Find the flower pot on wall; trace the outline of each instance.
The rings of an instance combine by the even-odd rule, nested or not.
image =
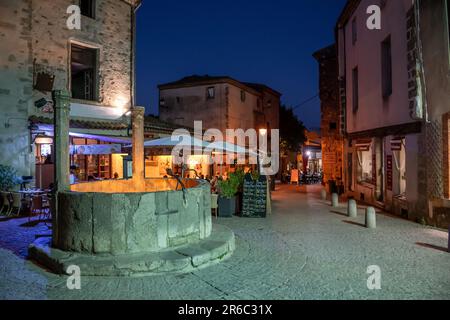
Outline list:
[[[218,202],[219,206],[218,211],[218,216],[221,217],[232,217],[236,212],[236,197],[228,198],[227,198],[220,196]]]

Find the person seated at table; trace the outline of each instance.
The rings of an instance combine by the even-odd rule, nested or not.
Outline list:
[[[219,180],[218,177],[214,176],[210,182],[211,186],[211,193],[216,193],[217,191],[217,185]]]
[[[78,182],[77,174],[76,173],[77,167],[73,165],[71,166],[70,167],[70,174],[69,181],[70,179],[70,184],[74,184]]]

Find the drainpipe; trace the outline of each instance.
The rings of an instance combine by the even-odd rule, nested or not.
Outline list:
[[[421,15],[420,6],[420,0],[413,0],[414,15],[415,19],[416,31],[416,37],[417,53],[416,64],[417,72],[416,81],[418,88],[418,95],[416,103],[416,107],[419,107],[422,113],[422,117],[418,117],[424,120],[424,122],[429,123],[427,100],[426,83],[424,66],[423,55],[423,48],[420,31],[421,31],[421,22],[420,13]]]

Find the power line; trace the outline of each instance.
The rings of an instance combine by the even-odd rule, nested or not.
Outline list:
[[[314,95],[315,96],[309,98],[298,105],[291,108],[291,110],[294,110],[299,108],[314,100],[319,97],[319,94],[318,94]]]

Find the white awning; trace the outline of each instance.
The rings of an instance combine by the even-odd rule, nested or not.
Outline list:
[[[71,145],[70,148],[70,154],[75,155],[103,155],[118,154],[122,153],[121,146],[120,144],[98,144],[94,145]]]
[[[398,137],[391,139],[391,150],[394,151],[401,151],[404,143],[404,138]]]
[[[86,104],[74,102],[71,102],[70,107],[70,117],[88,118],[92,119],[113,120],[117,120],[121,118],[128,111],[122,108],[109,106],[100,106],[92,104]]]

